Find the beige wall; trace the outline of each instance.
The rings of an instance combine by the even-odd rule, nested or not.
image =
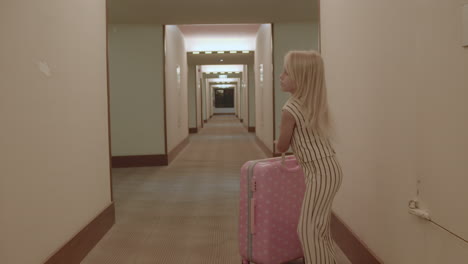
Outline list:
[[[199,65],[197,66],[196,77],[196,82],[197,80],[196,87],[196,91],[197,111],[197,119],[196,124],[197,122],[197,127],[200,128],[202,127],[202,81],[202,77],[201,66]]]
[[[202,119],[203,121],[206,120],[206,82],[205,75],[203,72],[201,75],[201,95],[201,100],[202,108],[201,106],[202,112],[201,111],[202,116]]]
[[[188,136],[188,128],[187,83],[187,55],[185,47],[185,42],[182,34],[177,26],[170,25],[166,27],[166,92],[167,136],[168,152],[171,151]],[[176,69],[180,65],[180,84],[177,79],[177,73]]]
[[[408,200],[415,198],[419,179],[422,206],[428,209],[435,221],[468,240],[468,194],[465,189],[468,184],[468,130],[466,98],[468,98],[468,49],[461,47],[461,6],[468,0],[427,1],[423,2],[398,0],[389,2],[367,0],[353,1],[336,0],[321,2],[322,32],[322,47],[326,65],[327,83],[330,93],[330,101],[335,118],[338,134],[336,142],[337,150],[344,169],[344,181],[337,198],[334,210],[350,227],[386,264],[415,264],[465,263],[468,258],[468,245],[442,229],[408,214],[407,210]]]
[[[241,119],[242,117],[243,121],[244,126],[248,126],[249,121],[248,114],[248,96],[249,92],[248,87],[248,76],[247,65],[243,65],[243,69],[240,87],[241,91],[242,89],[241,95],[242,93]]]
[[[203,119],[204,121],[209,119],[208,106],[208,101],[209,99],[208,94],[209,86],[209,82],[207,78],[203,78],[202,84],[203,84],[202,90],[203,102]]]
[[[240,83],[241,83],[241,78],[237,78],[234,90],[235,92],[235,99],[236,103],[235,105],[236,113],[239,119],[241,118],[241,112],[242,102],[241,98],[242,94]]]
[[[209,85],[208,83],[207,88],[208,88],[207,93],[207,99],[208,105],[207,103],[208,116],[208,120],[212,116],[214,112],[213,97],[213,90],[212,85]]]
[[[165,154],[165,147],[163,77],[163,30],[162,25],[109,25],[109,57],[111,113],[112,151],[113,156]]]
[[[255,85],[256,81],[254,69],[255,69],[255,64],[248,64],[247,67],[248,77],[247,75],[248,81],[248,86],[249,106],[249,118],[248,126],[251,127],[255,127],[255,125],[256,119],[255,121],[256,113],[256,99],[255,95],[256,91]]]
[[[271,24],[262,24],[257,34],[257,39],[255,55],[255,84],[256,90],[255,94],[256,124],[256,136],[273,152],[273,76],[272,72],[273,68],[272,61],[272,28]],[[263,81],[260,80],[260,68],[263,64]]]
[[[11,264],[41,264],[107,207],[111,204],[110,188],[107,98],[105,1],[2,1],[0,5],[0,34],[1,38],[0,61],[0,118],[1,126],[0,149],[1,170],[0,177],[0,262]],[[40,62],[48,65],[50,72],[49,77],[39,69]],[[44,65],[44,72],[49,72]]]
[[[273,29],[274,61],[274,75],[275,97],[275,138],[278,139],[279,137],[282,108],[286,102],[290,95],[282,91],[279,78],[283,70],[284,57],[288,51],[295,50],[318,50],[318,22],[311,23],[275,23]]]
[[[235,92],[235,110],[238,117],[240,117],[241,113],[241,99],[240,101],[241,96],[241,92],[239,84],[239,81],[235,86],[234,90]]]
[[[195,65],[188,65],[188,112],[189,122],[188,126],[191,128],[196,128],[197,126],[196,118],[197,116],[196,108],[197,106],[196,102],[197,98],[196,95],[197,89],[196,91],[197,79],[196,81],[197,75],[197,66]]]

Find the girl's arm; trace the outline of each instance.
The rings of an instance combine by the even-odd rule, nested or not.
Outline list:
[[[283,110],[282,113],[280,129],[280,136],[276,144],[276,150],[281,153],[285,152],[289,149],[291,140],[293,133],[295,124],[295,120],[293,115],[289,112],[287,110]]]

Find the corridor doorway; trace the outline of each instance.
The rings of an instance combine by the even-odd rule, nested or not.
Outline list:
[[[234,107],[234,88],[227,88],[225,89],[221,88],[217,88],[219,89],[214,89],[215,97],[215,108],[230,108]]]

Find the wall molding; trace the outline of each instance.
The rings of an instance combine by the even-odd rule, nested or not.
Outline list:
[[[192,134],[198,133],[199,129],[197,128],[189,128],[189,133]]]
[[[177,145],[173,150],[169,152],[168,159],[168,163],[170,164],[177,156],[189,143],[189,137],[187,137]]]
[[[141,155],[119,156],[112,156],[112,168],[117,168],[138,167],[159,166],[163,166],[168,165],[168,156],[164,154],[160,154],[156,155]]]
[[[273,157],[273,152],[263,143],[264,142],[260,140],[256,134],[255,139],[255,140],[258,145],[267,156],[268,157]]]
[[[344,253],[350,261],[351,263],[380,264],[384,263],[363,243],[356,235],[335,213],[332,213],[331,222],[331,232],[334,239],[336,243]]]
[[[139,167],[162,166],[169,165],[182,150],[187,146],[189,142],[189,138],[187,136],[183,141],[178,144],[168,155],[164,154],[150,155],[141,155],[119,156],[112,156],[112,168],[118,168]]]
[[[70,264],[79,264],[88,254],[111,228],[115,223],[115,209],[113,202],[86,226],[81,230],[61,248],[47,260],[44,264],[61,264],[65,263]]]
[[[212,116],[212,117],[216,115],[235,115],[235,113],[214,113]]]

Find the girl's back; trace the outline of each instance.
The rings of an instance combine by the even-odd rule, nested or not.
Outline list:
[[[299,162],[305,163],[336,155],[335,151],[330,143],[329,139],[324,139],[318,136],[318,133],[315,132],[306,125],[305,115],[301,107],[301,103],[299,100],[292,96],[286,103],[283,108],[283,111],[287,111],[293,115],[296,122],[296,124],[291,141],[291,146]]]

